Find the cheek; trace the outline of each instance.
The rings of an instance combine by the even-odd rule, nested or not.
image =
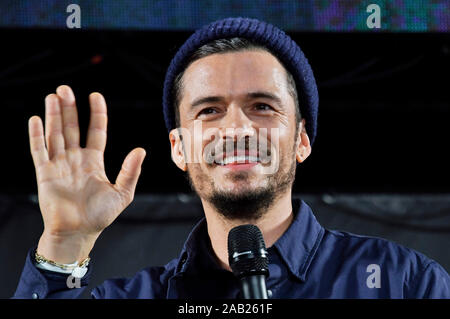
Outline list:
[[[285,126],[279,126],[277,127],[271,128],[271,129],[267,131],[270,132],[270,138],[271,144],[273,144],[277,149],[283,153],[286,151],[286,147],[288,143],[292,140],[293,136],[292,132]]]
[[[182,128],[183,143],[183,147],[185,151],[185,159],[187,164],[193,163],[196,164],[200,164],[205,162],[204,154],[207,150],[215,145],[216,138],[214,133],[208,132],[205,133],[205,131],[202,127],[201,121],[195,121],[194,125],[190,126],[187,128]]]

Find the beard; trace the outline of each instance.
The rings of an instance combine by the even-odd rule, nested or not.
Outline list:
[[[294,149],[288,158],[281,158],[279,169],[273,174],[268,176],[266,185],[252,189],[247,189],[234,192],[220,190],[215,184],[214,180],[207,175],[198,165],[194,164],[187,172],[186,176],[191,187],[199,196],[213,205],[219,214],[221,214],[225,219],[232,220],[259,220],[269,210],[278,197],[283,195],[287,189],[291,189],[295,178],[296,167],[295,152],[295,144]],[[249,174],[246,172],[240,172],[231,174],[232,180],[238,182],[240,181],[245,182]],[[211,191],[206,194],[203,187],[205,183],[209,184]],[[196,188],[193,179],[195,179],[201,187]],[[284,167],[288,169],[281,169]]]

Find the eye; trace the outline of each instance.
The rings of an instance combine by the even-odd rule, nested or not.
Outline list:
[[[255,105],[255,108],[258,110],[266,111],[270,110],[274,110],[273,109],[270,105],[263,103],[259,103]]]
[[[198,116],[202,115],[206,115],[218,113],[217,112],[214,108],[210,107],[207,107],[209,108],[206,108],[202,110],[198,113]]]

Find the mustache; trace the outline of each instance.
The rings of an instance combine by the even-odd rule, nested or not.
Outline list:
[[[246,136],[238,140],[230,139],[232,138],[214,140],[211,144],[206,147],[203,157],[206,163],[212,165],[216,162],[219,163],[224,160],[228,156],[253,156],[258,158],[261,163],[266,164],[270,162],[272,153],[270,140],[264,138],[256,140],[257,139]]]

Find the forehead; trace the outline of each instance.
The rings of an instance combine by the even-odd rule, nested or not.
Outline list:
[[[200,59],[192,63],[186,70],[183,76],[183,92],[181,102],[191,101],[200,95],[218,95],[228,97],[237,97],[246,95],[248,92],[263,91],[268,91],[279,94],[281,96],[288,93],[286,72],[284,68],[276,58],[268,52],[259,50],[253,51],[244,51],[214,54]]]

